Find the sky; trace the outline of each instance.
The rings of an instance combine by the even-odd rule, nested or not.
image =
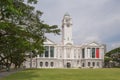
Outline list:
[[[61,30],[62,20],[65,13],[69,13],[72,18],[73,24],[72,29],[73,27],[73,37],[74,43],[78,45],[84,43],[84,42],[88,42],[95,41],[104,44],[106,44],[107,48],[108,51],[112,49],[120,46],[120,0],[37,0],[39,1],[36,6],[35,4],[36,9],[37,9],[43,12],[43,14],[41,18],[44,22],[50,25],[58,25],[58,26]],[[61,40],[61,35],[56,35],[51,34],[47,35],[48,38],[57,43],[59,43]]]

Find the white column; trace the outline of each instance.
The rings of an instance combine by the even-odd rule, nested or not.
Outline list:
[[[91,52],[90,48],[87,49],[88,55],[88,59],[90,59]]]
[[[58,53],[58,58],[60,58],[60,53],[61,55],[60,48],[59,46]]]
[[[95,68],[97,68],[97,62],[95,62]]]
[[[55,58],[58,58],[58,47],[56,47],[55,54]]]
[[[99,48],[99,58],[102,59],[102,53],[103,55],[102,51],[102,48]]]
[[[68,51],[69,57],[71,60],[71,49],[70,51],[71,48],[69,46]]]
[[[74,59],[74,47],[71,47],[71,59]]]
[[[64,49],[64,59],[68,58],[67,57],[66,50],[66,46]]]
[[[96,47],[95,49],[95,59],[96,57]]]
[[[58,47],[54,46],[54,57],[52,58],[56,58],[56,53],[57,49],[56,48]]]
[[[80,49],[80,57],[82,60],[82,49]],[[82,64],[81,63],[81,65],[82,65]]]
[[[78,59],[78,48],[76,48],[76,59]]]
[[[92,48],[90,48],[90,57],[92,60]]]
[[[64,48],[62,55],[62,59],[66,58],[65,57],[65,47],[63,45],[63,50]]]
[[[45,57],[45,50],[43,54],[42,55],[44,59]]]
[[[63,59],[64,47],[62,45],[61,50],[61,58]]]
[[[50,58],[50,46],[48,46],[48,58]]]
[[[59,46],[57,52],[58,50],[57,54],[58,52],[57,57],[60,58],[60,48]]]
[[[102,59],[104,59],[104,48],[101,48],[101,54],[100,52],[101,58]]]
[[[73,59],[77,58],[76,57],[75,52],[76,54],[76,49],[74,49],[73,54],[74,52]]]

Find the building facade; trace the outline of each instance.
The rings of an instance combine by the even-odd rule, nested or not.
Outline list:
[[[104,55],[106,48],[104,44],[100,44],[96,42],[92,42],[86,43],[79,45],[74,45],[72,37],[72,19],[69,14],[65,14],[62,21],[62,40],[61,44],[57,44],[52,41],[48,39],[44,42],[45,49],[44,53],[39,55],[35,58],[32,59],[32,67],[41,68],[101,68],[103,67],[104,59]],[[30,68],[30,59],[29,59],[23,64],[28,68]]]

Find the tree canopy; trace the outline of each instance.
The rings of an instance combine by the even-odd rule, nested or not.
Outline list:
[[[120,65],[120,47],[113,49],[105,54],[105,62],[108,63],[108,66],[110,61],[112,62],[112,64],[116,65],[117,62],[119,67]]]
[[[37,10],[35,10],[35,6],[34,8],[31,4],[36,4],[37,2],[37,0],[0,0],[0,64],[3,64],[7,66],[13,64],[11,63],[18,64],[18,63],[20,64],[25,60],[25,56],[24,58],[26,52],[29,52],[37,50],[39,54],[40,53],[43,53],[44,48],[43,43],[44,42],[46,38],[45,34],[48,33],[50,33],[59,34],[60,30],[57,25],[55,25],[49,26],[49,25],[44,23],[40,18],[41,17],[43,13],[41,11]],[[19,59],[19,57],[21,62],[15,62],[15,60]]]
[[[120,54],[120,47],[113,49],[105,54],[106,56],[110,56],[114,54]]]

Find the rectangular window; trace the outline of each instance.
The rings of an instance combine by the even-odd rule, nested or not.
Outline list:
[[[50,57],[54,57],[54,46],[50,46]]]
[[[99,58],[99,48],[97,48],[96,51],[96,58]]]
[[[38,56],[43,57],[43,53],[42,53]]]
[[[85,58],[85,49],[83,47],[82,52],[82,58]]]
[[[49,46],[45,46],[45,57],[49,57]]]
[[[95,48],[92,48],[92,58],[95,58]]]
[[[86,64],[82,63],[82,67],[85,67],[85,65]]]

